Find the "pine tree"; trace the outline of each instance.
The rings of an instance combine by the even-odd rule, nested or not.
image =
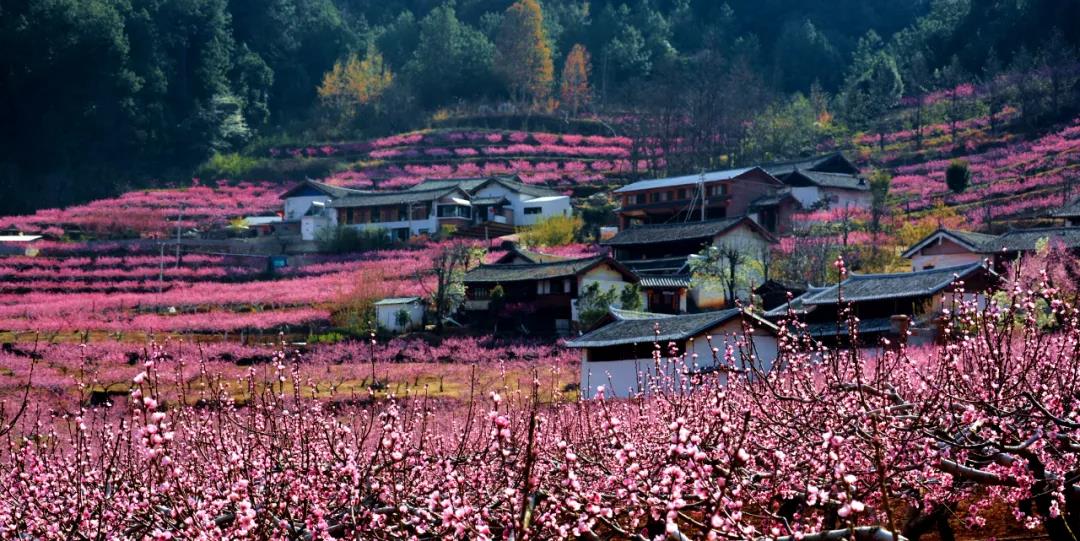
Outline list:
[[[579,110],[588,106],[591,100],[591,87],[589,81],[589,76],[591,69],[589,54],[583,45],[576,43],[567,56],[563,67],[560,91],[560,96],[563,106],[568,108],[575,117]]]
[[[497,68],[509,87],[513,96],[523,102],[530,98],[534,106],[542,104],[550,96],[554,75],[552,53],[545,34],[541,9],[537,0],[520,0],[506,10],[499,28],[496,40],[497,51],[496,58]]]

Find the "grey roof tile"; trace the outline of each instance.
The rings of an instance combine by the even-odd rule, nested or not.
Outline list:
[[[848,302],[859,302],[933,295],[947,288],[957,279],[962,279],[986,268],[980,263],[975,263],[968,265],[939,268],[913,272],[878,274],[853,274],[837,286],[832,286],[811,295],[803,295],[802,304],[806,306],[833,304],[838,304],[838,288],[843,287],[843,301]]]
[[[611,246],[620,246],[641,245],[694,240],[711,238],[744,222],[751,227],[757,229],[765,238],[772,240],[771,235],[746,216],[699,222],[684,222],[664,224],[643,225],[629,228],[619,232],[613,237],[600,244]]]
[[[576,348],[603,347],[628,344],[657,342],[663,344],[669,341],[681,341],[726,322],[742,313],[741,309],[734,308],[726,310],[694,314],[674,315],[639,313],[635,316],[620,319],[618,314],[613,314],[616,320],[577,338],[566,342],[567,347]]]
[[[488,264],[477,267],[466,273],[464,277],[464,283],[499,283],[559,278],[574,276],[604,261],[619,266],[616,262],[604,256],[597,256],[588,258],[539,263],[517,264]]]

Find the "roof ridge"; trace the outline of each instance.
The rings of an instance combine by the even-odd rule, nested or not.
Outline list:
[[[862,274],[853,272],[849,275],[849,279],[860,278],[864,279],[869,278],[896,277],[908,277],[912,276],[933,274],[960,269],[965,270],[984,265],[981,261],[946,267],[940,267],[929,269],[923,269],[916,271],[912,271],[892,273],[870,273]],[[825,286],[828,287],[835,287],[833,286]]]
[[[705,224],[720,223],[750,218],[746,215],[742,215],[734,217],[714,219],[699,221],[692,221],[676,222],[657,224],[643,224],[630,227],[625,230],[626,231],[643,228],[652,228],[673,227],[700,224]]]
[[[531,263],[512,263],[508,264],[484,263],[479,266],[483,267],[494,267],[502,269],[513,268],[533,267],[560,264],[566,264],[606,258],[604,255],[597,255],[584,258],[580,258],[566,259],[558,261],[539,262]],[[550,254],[544,254],[540,253],[540,255],[552,255]]]

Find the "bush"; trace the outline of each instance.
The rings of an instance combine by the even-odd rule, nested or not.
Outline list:
[[[560,246],[573,243],[583,226],[583,220],[577,216],[553,216],[526,228],[521,234],[521,241],[528,246]]]
[[[950,190],[957,194],[964,192],[967,188],[971,179],[971,173],[968,162],[961,160],[952,160],[946,170],[946,183]]]
[[[300,180],[307,178],[324,178],[344,167],[335,160],[327,158],[309,158],[281,159],[257,158],[237,153],[215,154],[198,168],[194,174],[199,178],[210,180],[244,180],[249,179],[275,181]]]
[[[346,226],[339,226],[333,229],[328,228],[318,231],[317,240],[321,251],[337,254],[375,250],[391,247],[394,243],[384,230],[359,230],[355,228]]]
[[[236,180],[250,178],[252,172],[259,164],[260,160],[233,152],[225,154],[216,153],[195,172],[197,177],[211,180],[230,179]]]

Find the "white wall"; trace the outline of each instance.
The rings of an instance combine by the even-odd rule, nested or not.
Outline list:
[[[818,187],[814,186],[810,186],[806,187],[792,187],[791,192],[792,196],[805,208],[812,206],[818,202],[822,196]]]
[[[838,189],[823,189],[823,196],[828,197],[830,201],[830,208],[844,208],[846,205],[852,208],[870,209],[872,197],[869,191],[862,191]]]
[[[693,341],[680,344],[680,351],[688,353],[685,364],[662,360],[659,365],[651,358],[593,362],[588,360],[588,349],[583,349],[580,379],[580,397],[586,399],[594,397],[599,386],[605,386],[605,397],[625,397],[640,391],[639,382],[648,384],[648,379],[641,375],[656,377],[660,373],[670,376],[675,369],[689,368],[699,370],[715,366],[710,343],[705,337],[712,334],[711,346],[719,349],[718,358],[721,363],[726,363],[724,356],[729,343],[734,348],[735,356],[739,355],[738,343],[743,335],[740,319],[736,318],[720,326],[695,336]],[[763,369],[768,370],[776,359],[778,350],[776,338],[770,333],[757,328],[750,336]],[[739,359],[735,357],[736,367],[739,367]],[[695,352],[698,356],[695,362],[692,356]]]
[[[940,268],[970,264],[982,261],[984,255],[973,253],[925,254],[921,251],[911,258],[913,271],[923,270],[930,266],[933,268]]]
[[[433,234],[437,232],[439,228],[437,219],[432,217],[422,220],[400,221],[354,224],[348,226],[361,231],[385,230],[389,233],[390,230],[409,227],[411,236],[419,235],[423,232],[429,234]]]
[[[568,216],[572,214],[570,202],[570,198],[566,196],[555,198],[537,198],[519,201],[514,209],[516,225],[532,225],[544,219],[556,216]],[[525,214],[525,208],[539,207],[542,209],[540,214]]]
[[[578,296],[593,283],[597,283],[601,292],[605,292],[613,288],[621,294],[622,290],[632,283],[625,281],[622,274],[606,265],[602,264],[577,278]],[[574,298],[571,303],[571,317],[573,321],[579,321],[578,299]],[[613,307],[621,308],[621,301],[617,297]],[[647,299],[642,291],[641,295],[642,305],[645,306]],[[554,282],[561,284],[561,280],[553,280],[553,287],[555,286]]]
[[[389,305],[376,305],[376,309],[377,323],[379,327],[387,329],[394,332],[400,332],[414,329],[419,327],[423,321],[424,309],[422,303],[418,302]],[[408,328],[404,328],[399,325],[397,321],[397,313],[403,309],[410,315],[411,322]]]
[[[301,220],[301,239],[307,241],[312,241],[318,239],[319,232],[323,229],[330,227],[331,220],[324,216],[304,216]]]
[[[545,218],[561,215],[571,215],[570,197],[565,196],[530,204],[529,201],[536,198],[519,193],[497,183],[492,183],[475,192],[473,198],[505,197],[508,201],[513,212],[514,225],[532,225]],[[543,209],[541,214],[534,214],[526,215],[523,210],[527,207],[534,207],[539,206]]]
[[[328,205],[331,200],[330,196],[322,195],[313,196],[291,197],[285,199],[284,208],[284,220],[288,221],[295,220],[300,220],[308,211],[313,203],[318,201]]]

